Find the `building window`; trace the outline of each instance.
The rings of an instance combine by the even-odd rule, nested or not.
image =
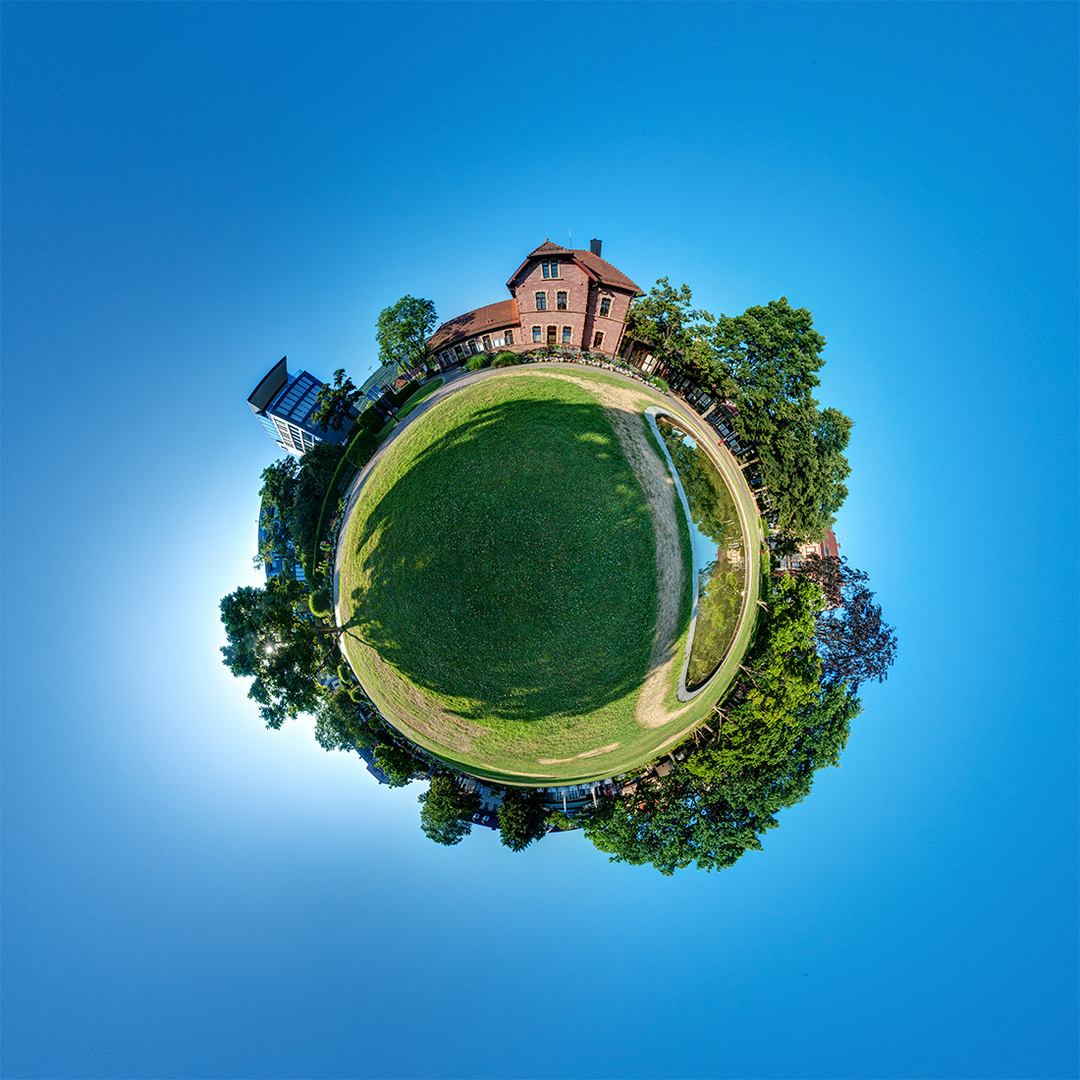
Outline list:
[[[492,347],[492,343],[491,339],[489,335],[484,335],[482,339],[483,343],[484,351],[491,351]]]
[[[570,344],[571,340],[572,328],[569,326],[563,326],[562,331],[562,342],[565,344]]]
[[[557,293],[557,310],[563,311],[567,310],[567,294],[564,290]]]
[[[552,325],[547,325],[547,345],[555,345],[557,340],[556,335],[556,326]]]
[[[542,262],[542,273],[544,279],[555,278],[559,277],[558,269],[559,265],[558,261]]]
[[[546,311],[546,292],[538,292],[535,294],[536,306],[536,311]]]
[[[459,359],[464,359],[465,355],[462,345],[460,344],[454,346],[456,354]]]
[[[542,328],[539,326],[532,326],[532,338],[534,343],[539,343],[542,339]]]
[[[471,355],[475,355],[479,352],[477,339],[470,339],[468,343],[468,347]]]
[[[605,317],[609,315],[611,303],[611,300],[608,296],[601,299],[599,312],[600,316]]]
[[[508,346],[514,344],[513,332],[511,330],[507,330],[505,334],[506,343]]]
[[[599,331],[594,333],[592,347],[594,349],[599,349],[603,346],[604,333]]]

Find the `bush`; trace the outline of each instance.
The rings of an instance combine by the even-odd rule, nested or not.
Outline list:
[[[490,355],[486,354],[479,354],[469,357],[465,364],[466,371],[477,371],[490,365],[492,361]]]
[[[558,830],[563,831],[573,830],[579,826],[574,820],[561,810],[556,810],[549,813],[546,818],[546,824],[553,827]]]
[[[669,384],[661,378],[656,376],[649,376],[648,381],[657,388],[666,393],[669,389]]]
[[[350,464],[361,469],[371,458],[375,453],[378,447],[376,436],[371,430],[365,429],[358,433],[350,443],[346,452],[346,457]]]
[[[309,608],[314,615],[321,617],[330,617],[332,613],[333,608],[331,595],[327,589],[323,588],[311,593],[309,597]]]
[[[342,684],[352,684],[356,681],[351,669],[348,665],[344,663],[337,664],[336,672],[339,679]]]
[[[519,365],[522,362],[517,353],[508,350],[499,352],[492,361],[491,366],[494,368],[499,368]]]

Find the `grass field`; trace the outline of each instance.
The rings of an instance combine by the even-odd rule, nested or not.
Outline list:
[[[562,378],[518,373],[513,377],[493,376],[442,401],[404,430],[370,475],[343,534],[338,598],[348,660],[384,714],[412,739],[443,759],[490,780],[551,785],[615,774],[655,756],[656,747],[685,727],[686,716],[662,728],[646,729],[635,718],[635,707],[648,666],[656,615],[656,550],[652,520],[637,477],[625,459],[605,410],[589,391]]]

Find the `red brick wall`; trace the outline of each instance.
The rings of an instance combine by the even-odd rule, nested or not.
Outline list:
[[[559,268],[559,278],[543,278],[541,261],[536,261],[515,289],[521,323],[522,341],[532,347],[532,326],[539,325],[542,329],[541,344],[547,344],[547,326],[556,325],[556,344],[563,344],[562,331],[564,326],[571,326],[570,346],[581,347],[589,292],[589,278],[581,268],[567,260],[561,260]],[[547,310],[542,312],[536,311],[536,295],[539,291],[547,294]],[[567,292],[567,311],[557,311],[557,293]]]
[[[547,344],[547,326],[556,325],[556,344],[563,344],[562,330],[564,326],[571,326],[570,346],[591,350],[594,332],[601,331],[605,334],[600,351],[611,354],[618,346],[631,297],[629,293],[593,282],[582,268],[567,259],[560,261],[560,278],[543,278],[542,260],[536,261],[515,289],[521,321],[521,341],[527,346],[534,346],[531,329],[538,324],[541,328],[541,344]],[[547,294],[547,311],[536,311],[536,295],[539,291]],[[567,311],[557,311],[557,295],[561,290],[567,292]],[[600,301],[606,297],[612,300],[607,318],[599,316]]]
[[[593,334],[598,331],[604,334],[603,342],[599,350],[612,355],[618,347],[631,297],[629,293],[598,283],[592,291],[589,313],[584,328],[583,347],[592,351]],[[600,317],[599,312],[601,301],[605,298],[610,298],[611,304],[607,317]]]

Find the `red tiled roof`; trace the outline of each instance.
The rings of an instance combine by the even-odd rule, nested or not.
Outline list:
[[[497,329],[519,325],[519,319],[516,298],[492,304],[458,316],[442,324],[428,342],[428,346],[431,351],[437,351],[460,340]]]
[[[528,255],[526,259],[554,254],[571,254],[571,250],[559,246],[550,241],[550,239],[545,239],[545,242]]]
[[[644,291],[625,275],[605,260],[589,251],[579,250],[574,250],[572,254],[575,260],[594,276],[604,284],[618,288],[631,291],[641,295]]]
[[[544,243],[529,254],[507,283],[507,287],[512,291],[514,284],[522,275],[531,260],[548,256],[569,256],[593,278],[608,286],[629,291],[635,294],[643,294],[643,290],[630,279],[605,260],[589,251],[563,248],[546,239]]]

